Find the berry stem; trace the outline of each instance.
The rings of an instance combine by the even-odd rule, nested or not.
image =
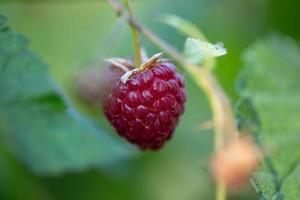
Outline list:
[[[226,188],[224,183],[219,183],[217,188],[216,189],[216,200],[226,200]]]
[[[134,54],[135,66],[138,67],[140,66],[142,62],[141,55],[141,50],[140,46],[139,39],[138,35],[139,33],[136,27],[130,23],[129,24],[131,28],[132,34],[132,35],[134,46]],[[129,0],[125,0],[125,6],[128,12],[129,17],[132,18],[134,17],[130,1]]]

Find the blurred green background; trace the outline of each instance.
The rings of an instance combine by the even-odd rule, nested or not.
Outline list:
[[[173,139],[160,151],[154,153],[150,152],[138,154],[134,159],[126,159],[122,162],[105,168],[48,176],[35,175],[27,169],[4,147],[0,146],[0,199],[25,200],[29,199],[62,200],[68,199],[79,200],[84,199],[91,200],[95,199],[124,200],[180,200],[213,199],[214,191],[214,185],[209,174],[208,163],[209,157],[213,150],[213,140],[211,131],[201,129],[200,125],[212,118],[206,99],[186,74],[188,99],[186,110]],[[0,13],[8,17],[10,26],[15,30],[28,36],[31,41],[30,48],[41,56],[45,62],[49,64],[51,73],[71,99],[79,110],[114,135],[113,130],[103,118],[100,109],[86,105],[78,99],[74,92],[74,77],[82,70],[92,65],[99,65],[102,56],[127,56],[132,54],[132,47],[129,29],[126,25],[119,29],[117,36],[110,37],[112,31],[115,27],[118,20],[112,8],[103,0],[74,0],[0,0]],[[298,42],[300,38],[299,14],[300,6],[300,1],[296,0],[280,1],[276,0],[170,0],[132,0],[136,15],[140,20],[154,31],[179,49],[183,48],[185,37],[171,28],[159,22],[159,17],[164,14],[174,14],[192,21],[199,26],[211,42],[223,42],[229,53],[225,56],[218,59],[217,75],[225,90],[230,96],[233,104],[237,99],[237,95],[235,91],[235,81],[241,65],[241,55],[244,49],[257,39],[274,32],[279,32],[292,37]],[[243,190],[231,195],[230,199],[259,199],[250,185]],[[142,38],[142,45],[148,49],[150,55],[160,50]],[[112,48],[108,48],[107,44],[116,44]]]

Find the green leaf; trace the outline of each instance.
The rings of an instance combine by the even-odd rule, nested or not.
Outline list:
[[[211,60],[212,58],[225,55],[227,51],[222,45],[218,44],[214,45],[206,41],[203,41],[192,38],[187,38],[184,49],[184,54],[188,62],[194,64],[202,64],[207,67],[209,67],[204,63],[207,61]]]
[[[300,107],[300,48],[290,39],[277,36],[274,36],[257,42],[247,50],[244,56],[244,67],[238,83],[238,87],[241,99],[237,106],[238,120],[240,128],[245,128],[256,133],[257,139],[266,153],[266,157],[263,161],[261,166],[255,176],[253,183],[260,195],[261,199],[276,200],[282,199],[295,200],[299,199],[300,193],[299,187],[300,181],[300,153],[299,149],[300,143],[300,123],[299,119]]]
[[[4,18],[0,17],[0,62],[0,90],[2,93],[0,96],[0,140],[27,166],[35,173],[44,174],[57,174],[70,171],[76,171],[99,166],[104,166],[132,155],[133,150],[125,144],[113,138],[77,112],[48,74],[48,68],[37,55],[27,49],[29,41],[22,35],[14,32],[5,27],[5,22]]]
[[[204,59],[204,55],[202,49],[199,51],[199,44],[195,41],[207,41],[207,40],[201,30],[193,23],[187,20],[175,15],[164,15],[160,20],[164,23],[174,28],[188,37],[185,43],[184,50],[184,54],[189,63],[196,64],[200,64],[205,67],[209,69],[213,69],[215,65],[215,58],[211,57]],[[200,45],[202,48],[203,46],[204,45]]]

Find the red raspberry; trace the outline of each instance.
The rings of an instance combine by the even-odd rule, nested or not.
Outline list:
[[[124,73],[117,69],[112,70],[110,75],[112,82],[110,82],[111,87],[107,94],[103,104],[104,112],[107,118],[114,127],[120,136],[124,137],[130,142],[137,145],[143,150],[148,149],[156,150],[161,148],[167,140],[171,138],[180,116],[184,110],[184,105],[186,98],[184,87],[184,81],[180,75],[176,73],[174,65],[169,62],[155,62],[143,70],[135,73],[124,83],[121,82],[120,78]]]

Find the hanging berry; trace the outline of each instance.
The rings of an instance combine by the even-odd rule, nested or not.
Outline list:
[[[103,108],[105,116],[114,127],[119,135],[125,138],[131,143],[138,145],[139,148],[144,150],[149,149],[156,150],[161,148],[167,140],[171,138],[179,120],[180,115],[183,113],[186,96],[184,88],[185,84],[181,75],[177,73],[173,64],[168,61],[163,61],[159,58],[161,54],[157,54],[149,59],[138,69],[116,62],[119,59],[110,59],[111,69],[109,74],[111,82],[110,83],[103,101]],[[133,63],[129,61],[126,63]]]

